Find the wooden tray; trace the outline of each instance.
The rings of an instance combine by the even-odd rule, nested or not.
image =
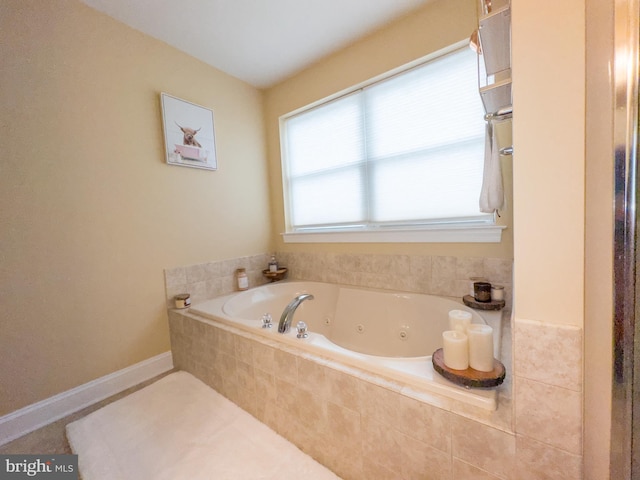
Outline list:
[[[286,267],[280,267],[276,272],[272,272],[268,269],[266,269],[262,271],[263,275],[271,280],[271,282],[282,280],[286,274],[288,270]]]
[[[505,305],[505,300],[493,300],[489,302],[480,302],[476,301],[474,297],[470,295],[464,295],[463,300],[464,304],[472,308],[482,310],[501,310]]]
[[[494,370],[490,372],[482,372],[469,368],[465,370],[457,370],[447,367],[444,362],[443,348],[440,348],[433,353],[432,357],[432,361],[434,369],[445,378],[455,383],[466,387],[483,388],[489,388],[498,386],[503,383],[506,373],[504,365],[498,360],[494,358]]]

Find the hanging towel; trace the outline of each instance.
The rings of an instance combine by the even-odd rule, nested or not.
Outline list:
[[[485,154],[483,180],[479,202],[480,210],[483,213],[493,213],[503,207],[504,201],[504,193],[501,169],[499,148],[496,130],[491,120],[487,120],[486,125]]]

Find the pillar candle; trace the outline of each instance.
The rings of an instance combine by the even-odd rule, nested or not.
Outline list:
[[[472,369],[484,372],[491,372],[494,368],[493,334],[493,330],[489,325],[475,324],[468,327],[467,332],[469,348],[469,365]]]
[[[467,335],[458,329],[453,331],[447,331],[443,332],[443,359],[446,366],[452,369],[459,370],[466,370],[469,366],[469,355]]]
[[[449,324],[449,329],[454,331],[460,328],[465,332],[467,328],[471,323],[472,315],[470,312],[462,310],[452,310],[448,312]]]

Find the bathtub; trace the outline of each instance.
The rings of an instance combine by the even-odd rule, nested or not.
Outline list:
[[[466,310],[472,313],[472,323],[488,323],[494,330],[494,355],[499,359],[501,328],[501,312],[472,310],[455,299],[421,294],[371,289],[316,282],[285,281],[270,284],[207,301],[190,307],[190,313],[250,331],[360,369],[394,379],[426,391],[489,410],[495,410],[497,406],[497,393],[495,389],[470,389],[458,386],[440,376],[432,369],[431,356],[435,350],[442,347],[442,332],[448,329],[448,311],[455,309]],[[285,334],[278,333],[278,325],[282,312],[292,299],[303,293],[313,294],[314,299],[302,302],[294,313],[290,331]],[[296,324],[301,321],[307,324],[308,338],[297,339]],[[262,318],[267,312],[273,319],[273,327],[264,329]]]

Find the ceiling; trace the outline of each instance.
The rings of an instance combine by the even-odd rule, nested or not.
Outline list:
[[[86,4],[136,29],[162,41],[258,88],[269,87],[333,52],[389,22],[425,4],[431,0],[81,0]]]

